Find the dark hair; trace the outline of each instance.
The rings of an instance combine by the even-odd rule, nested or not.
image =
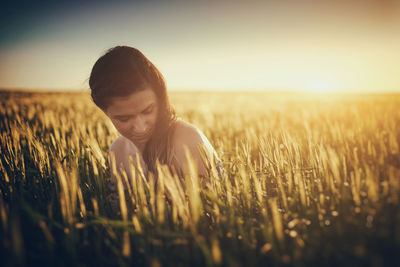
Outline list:
[[[157,97],[159,107],[156,126],[154,133],[146,145],[142,156],[150,171],[156,172],[156,161],[170,166],[172,161],[171,140],[175,124],[176,118],[175,112],[170,105],[163,76],[159,71],[138,49],[127,46],[117,46],[110,49],[102,56],[97,60],[92,69],[89,80],[89,85],[91,89],[91,95],[94,102],[99,108],[105,111],[109,105],[113,97],[119,96],[127,96],[135,92],[150,88],[154,91]]]

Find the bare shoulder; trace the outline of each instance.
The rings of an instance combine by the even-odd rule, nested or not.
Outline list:
[[[114,140],[110,147],[109,152],[111,156],[113,153],[117,164],[117,166],[119,166],[121,162],[127,161],[127,160],[129,156],[129,145],[126,138],[122,136],[120,136]]]
[[[200,145],[204,146],[204,148],[213,150],[213,148],[209,141],[202,131],[197,127],[189,123],[182,120],[178,120],[177,123],[173,139],[174,148],[180,148],[186,145],[189,149],[192,148],[197,147]]]
[[[189,123],[178,119],[173,138],[173,149],[176,161],[176,164],[179,169],[185,170],[186,156],[185,147],[187,147],[197,166],[200,174],[201,173],[205,172],[205,167],[203,164],[202,158],[200,154],[201,148],[205,152],[207,157],[211,157],[214,153],[214,149],[206,137],[199,128]]]
[[[141,158],[141,155],[137,147],[128,139],[122,136],[119,136],[111,145],[109,151],[110,155],[113,152],[118,165],[122,162],[126,165],[129,161],[129,160],[130,155],[135,161],[137,152]]]
[[[113,153],[115,158],[116,166],[119,168],[122,164],[124,168],[127,172],[129,175],[130,165],[129,159],[131,156],[133,161],[136,165],[137,161],[137,156],[139,156],[140,164],[145,173],[147,172],[147,167],[138,148],[135,145],[135,144],[128,139],[122,136],[120,136],[114,140],[110,147],[109,152],[111,154]]]
[[[120,156],[124,155],[122,154],[126,154],[132,149],[131,146],[130,141],[121,135],[116,139],[112,143],[110,147],[110,151],[108,152],[114,152],[117,157]]]
[[[116,152],[114,151],[118,151],[120,150],[126,146],[126,138],[122,137],[124,136],[119,136],[119,137],[115,139],[111,145],[109,151],[110,149],[110,153],[112,151]]]
[[[110,147],[110,152],[113,151],[116,153],[121,152],[137,151],[138,150],[134,144],[128,139],[122,136],[120,136],[114,140]]]
[[[178,145],[182,143],[189,143],[188,146],[191,143],[201,142],[202,141],[200,129],[189,123],[182,120],[177,120],[173,140],[174,145]]]

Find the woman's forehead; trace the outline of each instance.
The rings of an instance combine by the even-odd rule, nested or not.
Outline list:
[[[140,112],[145,109],[150,105],[157,102],[157,98],[154,92],[150,88],[145,90],[139,91],[131,94],[127,96],[117,97],[113,97],[110,102],[108,109],[109,112],[116,113],[123,113],[128,112],[132,113]]]

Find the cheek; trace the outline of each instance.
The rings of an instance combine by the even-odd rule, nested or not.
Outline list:
[[[155,114],[151,116],[151,121],[154,125],[156,123],[157,119],[157,114]]]
[[[112,121],[112,122],[114,126],[117,130],[119,133],[123,134],[128,131],[128,125],[127,123],[123,123],[115,121]]]
[[[159,111],[158,106],[155,110],[155,111],[152,115],[152,120],[154,124],[157,122],[159,115]]]
[[[152,125],[154,126],[157,122],[157,113],[153,114],[152,114],[149,119]]]

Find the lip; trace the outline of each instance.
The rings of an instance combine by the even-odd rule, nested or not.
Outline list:
[[[142,142],[146,141],[150,138],[151,134],[151,130],[147,131],[146,133],[138,135],[133,134],[132,133],[131,138],[137,141]]]
[[[146,137],[140,138],[133,136],[132,135],[132,139],[136,141],[137,142],[141,142],[141,143],[146,141],[149,139]]]

